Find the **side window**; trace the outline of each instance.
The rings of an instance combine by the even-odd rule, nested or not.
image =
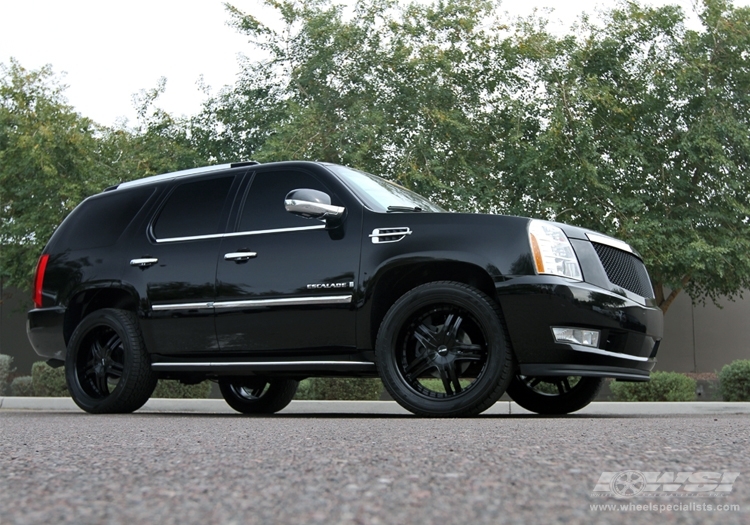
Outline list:
[[[58,229],[53,242],[71,250],[96,248],[110,246],[114,244],[147,200],[154,192],[153,188],[144,187],[106,192],[88,199],[74,210]]]
[[[157,219],[153,231],[157,239],[163,239],[215,234],[219,229],[219,223],[226,199],[235,176],[231,175],[222,177],[184,183],[180,185],[170,194]]]
[[[284,199],[289,192],[295,189],[308,188],[326,192],[333,197],[328,189],[324,186],[312,175],[304,172],[294,171],[275,171],[269,172],[256,173],[249,189],[241,214],[237,231],[252,231],[285,228],[313,226],[323,224],[318,221],[300,217],[287,212],[284,206]]]

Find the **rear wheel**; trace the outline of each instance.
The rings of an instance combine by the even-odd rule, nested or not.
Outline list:
[[[390,308],[379,329],[376,346],[376,362],[381,379],[391,396],[406,409],[418,415],[434,417],[459,417],[479,414],[496,402],[505,390],[510,380],[513,362],[509,344],[498,307],[488,296],[469,286],[455,282],[433,282],[416,287],[405,294]]]
[[[156,385],[157,377],[151,369],[151,363],[145,347],[136,315],[129,311],[114,309],[100,309],[85,317],[72,334],[68,346],[65,367],[67,386],[75,403],[84,410],[91,413],[128,413],[137,410],[149,399]]]
[[[604,382],[604,378],[571,376],[567,377],[545,376],[541,377],[516,375],[508,388],[508,394],[516,403],[527,410],[541,414],[564,414],[574,412],[581,409],[591,403],[597,396]]]
[[[219,385],[222,395],[227,403],[235,410],[244,414],[269,414],[277,412],[286,407],[292,400],[296,392],[298,384],[297,380],[283,379],[269,379],[261,377],[252,376],[243,378],[219,379]]]

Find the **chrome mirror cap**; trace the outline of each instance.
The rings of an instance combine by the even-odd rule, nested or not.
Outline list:
[[[311,189],[296,189],[288,193],[284,202],[286,211],[305,218],[324,220],[333,219],[339,219],[343,217],[346,208],[332,205],[330,196],[323,192]]]

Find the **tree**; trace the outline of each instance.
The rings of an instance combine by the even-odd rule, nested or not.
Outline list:
[[[513,188],[511,211],[554,218],[608,233],[628,241],[642,253],[652,276],[659,306],[665,311],[683,289],[696,301],[736,295],[750,285],[750,222],[750,136],[750,9],[736,9],[726,0],[704,0],[700,13],[702,31],[686,30],[683,13],[677,7],[645,8],[631,1],[610,13],[600,26],[586,24],[578,40],[542,69],[546,95],[540,101],[540,117],[546,124],[535,140],[533,163],[505,175],[504,182]]]
[[[101,187],[101,166],[96,154],[96,142],[94,124],[67,105],[62,95],[64,87],[57,82],[49,65],[37,71],[27,71],[16,60],[11,60],[9,65],[0,64],[0,272],[7,283],[24,288],[30,287],[36,261],[56,225],[87,195]]]
[[[142,92],[138,102],[139,118],[134,128],[119,127],[111,128],[102,127],[77,113],[64,99],[65,86],[59,83],[49,65],[35,72],[27,70],[14,60],[8,65],[0,65],[0,273],[5,283],[25,289],[31,286],[36,262],[45,244],[65,216],[84,198],[120,182],[145,176],[204,165],[206,161],[192,149],[187,121],[175,118],[156,107],[155,102],[165,86],[164,80],[155,89]]]
[[[99,127],[97,137],[100,157],[108,169],[108,179],[112,184],[158,174],[203,166],[208,162],[206,157],[198,153],[194,146],[189,119],[175,117],[157,106],[158,98],[166,90],[166,78],[161,78],[155,88],[141,91],[134,99],[138,117],[134,126]]]
[[[250,15],[229,7],[235,26],[251,38],[255,55],[264,59],[247,62],[238,84],[212,100],[195,123],[194,137],[206,137],[197,147],[216,159],[253,158],[263,161],[293,158],[329,161],[353,165],[407,185],[452,208],[481,209],[475,187],[488,187],[501,134],[512,128],[507,108],[514,103],[510,91],[521,80],[509,74],[518,51],[502,43],[499,34],[507,29],[498,23],[493,2],[469,0],[449,0],[432,5],[410,4],[403,6],[388,0],[360,0],[348,17],[342,8],[325,1],[267,1],[278,10],[284,29],[275,30]]]

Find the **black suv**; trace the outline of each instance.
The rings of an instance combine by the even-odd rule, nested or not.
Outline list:
[[[628,244],[610,237],[568,225],[511,216],[448,213],[417,194],[375,176],[343,166],[309,162],[254,163],[246,162],[171,173],[120,184],[85,200],[59,225],[40,258],[34,286],[35,308],[28,313],[28,335],[37,353],[54,365],[65,365],[68,387],[76,403],[86,411],[98,413],[132,412],[147,402],[159,377],[189,383],[216,378],[226,402],[241,413],[271,413],[283,409],[293,398],[299,380],[313,376],[380,377],[393,399],[417,415],[454,417],[479,414],[506,392],[524,408],[541,413],[566,413],[580,409],[594,399],[605,377],[645,382],[654,364],[664,324],[642,259]]]

